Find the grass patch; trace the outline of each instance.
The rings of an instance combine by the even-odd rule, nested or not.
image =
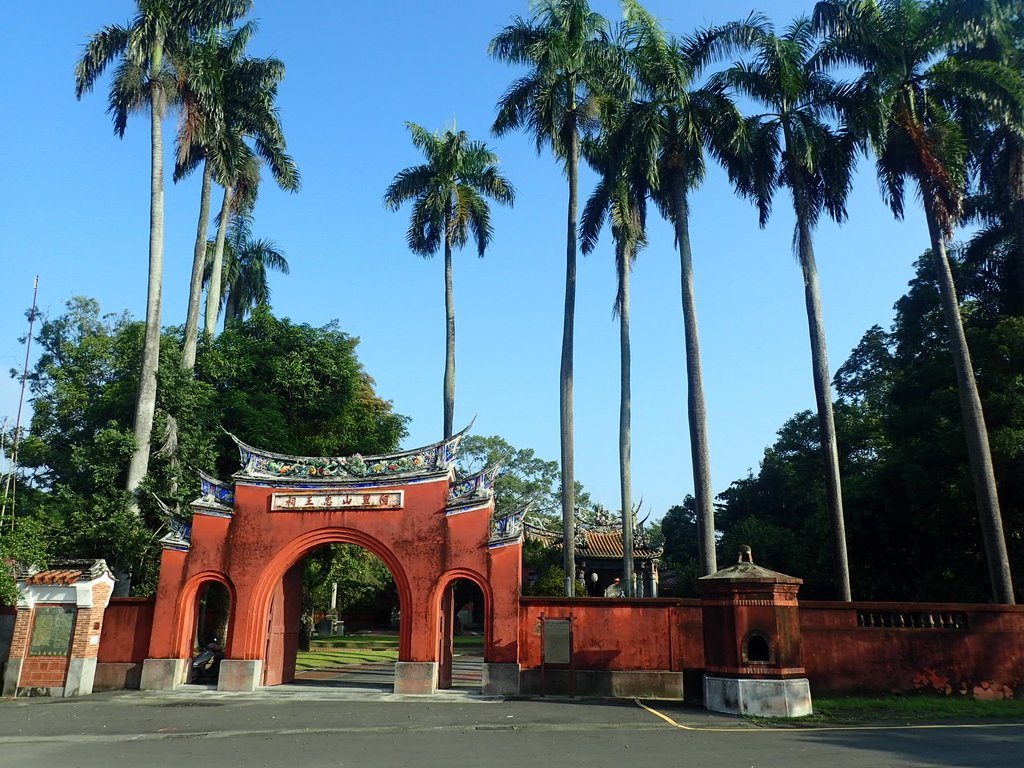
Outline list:
[[[371,663],[388,662],[393,662],[397,660],[398,655],[397,646],[393,649],[359,648],[313,648],[309,651],[298,651],[296,658],[296,671],[303,671],[311,669],[328,668]]]
[[[320,648],[345,648],[354,649],[358,648],[384,650],[393,649],[397,651],[399,644],[399,637],[395,635],[353,635],[311,640],[311,647],[315,649]],[[482,654],[484,638],[479,635],[462,635],[454,637],[454,647],[466,652],[477,648]]]
[[[860,697],[828,698],[815,698],[813,702],[814,714],[800,718],[748,718],[756,723],[776,726],[789,725],[853,725],[908,724],[942,721],[1024,721],[1024,700],[982,701],[964,697],[893,696],[876,698]]]
[[[303,671],[312,669],[329,668],[380,662],[395,662],[398,657],[399,637],[390,635],[354,635],[342,637],[313,640],[309,651],[298,651],[296,659],[296,671]],[[483,640],[481,636],[464,635],[454,637],[456,653],[483,653]]]

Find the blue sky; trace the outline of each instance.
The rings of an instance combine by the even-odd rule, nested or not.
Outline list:
[[[272,276],[274,312],[316,326],[337,318],[344,330],[361,339],[358,355],[383,396],[411,420],[406,448],[440,439],[444,333],[442,261],[413,256],[404,243],[409,211],[388,212],[380,197],[398,169],[420,162],[403,123],[410,120],[437,131],[452,123],[493,147],[518,194],[514,209],[493,208],[494,241],[484,260],[469,252],[456,254],[457,366],[456,425],[476,417],[475,434],[497,434],[550,460],[559,456],[558,383],[563,299],[566,186],[559,166],[524,134],[490,138],[495,102],[520,71],[487,57],[487,43],[514,15],[528,13],[525,0],[352,3],[257,1],[253,16],[261,24],[250,54],[279,56],[288,68],[278,99],[284,128],[304,181],[301,192],[289,196],[264,183],[255,215],[254,236],[275,239],[291,263],[291,276]],[[8,4],[0,34],[4,118],[0,123],[6,170],[0,190],[0,368],[0,418],[15,419],[19,386],[5,372],[21,366],[33,278],[40,275],[39,307],[55,315],[74,294],[94,297],[106,311],[144,316],[148,233],[148,116],[135,115],[123,141],[115,137],[106,113],[106,80],[76,103],[72,70],[89,35],[109,23],[126,23],[134,12],[131,0]],[[814,404],[801,274],[791,248],[793,222],[789,199],[780,196],[767,229],[759,230],[754,207],[734,197],[722,173],[712,168],[704,187],[692,194],[691,230],[715,492],[754,469],[785,419]],[[637,259],[632,285],[634,499],[657,519],[694,487],[688,446],[678,263],[669,225],[654,216],[649,225],[650,246]],[[886,327],[927,239],[923,217],[910,204],[907,222],[895,222],[879,196],[871,165],[867,162],[855,182],[845,226],[822,222],[815,239],[832,372],[873,323]],[[610,237],[579,264],[575,364],[576,473],[597,501],[617,510],[618,326],[611,313],[615,283]],[[164,325],[183,323],[199,199],[198,178],[173,186],[167,173]],[[813,3],[778,0],[754,6],[749,0],[650,0],[646,5],[674,34],[743,17],[759,7],[781,28]],[[594,0],[593,8],[617,20],[617,2]],[[593,179],[585,175],[581,194],[589,194]]]

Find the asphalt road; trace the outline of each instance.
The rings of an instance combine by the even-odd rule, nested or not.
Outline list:
[[[467,766],[474,768],[654,766],[728,768],[943,766],[960,768],[1024,766],[1024,723],[852,729],[761,729],[738,719],[672,703],[545,699],[501,701],[456,692],[430,697],[403,697],[376,691],[335,691],[286,686],[269,693],[227,694],[195,689],[170,692],[117,692],[72,699],[0,699],[0,768],[104,768],[134,766],[158,768],[354,766],[388,768]]]

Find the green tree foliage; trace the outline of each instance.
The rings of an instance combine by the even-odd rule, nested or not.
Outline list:
[[[358,340],[341,331],[335,322],[319,329],[275,318],[262,306],[247,320],[236,323],[214,341],[201,346],[194,378],[181,370],[178,338],[165,333],[160,351],[168,365],[160,365],[156,433],[161,439],[152,459],[138,518],[131,511],[129,495],[122,490],[126,465],[134,447],[131,425],[135,381],[143,342],[144,326],[123,315],[102,315],[96,301],[78,298],[68,302],[65,314],[44,320],[37,338],[41,356],[29,379],[35,413],[20,456],[30,494],[19,494],[19,512],[45,524],[39,546],[53,557],[104,557],[115,571],[131,573],[138,592],[154,587],[160,551],[157,540],[166,530],[167,517],[161,503],[188,515],[188,502],[199,494],[194,467],[226,477],[238,469],[237,449],[221,427],[251,443],[288,453],[323,455],[375,454],[395,450],[405,433],[406,418],[393,412],[391,404],[376,395],[373,384],[355,356]]]
[[[406,418],[393,413],[391,403],[376,396],[372,381],[354,355],[359,340],[341,331],[336,321],[319,329],[274,318],[265,307],[256,309],[247,321],[234,324],[203,352],[197,364],[198,379],[217,387],[216,414],[223,427],[255,445],[275,447],[279,452],[312,455],[377,454],[395,450],[405,433]],[[220,439],[217,467],[222,476],[237,469],[236,449],[228,440]]]
[[[6,527],[0,537],[0,605],[13,605],[17,599],[17,591],[12,572],[5,564],[9,563],[32,563],[44,568],[49,558],[48,549],[49,538],[46,534],[46,522],[28,517],[21,517],[13,531]]]
[[[704,573],[701,561],[700,530],[696,498],[688,493],[681,504],[672,506],[659,523],[652,524],[651,539],[653,547],[661,546],[663,551],[660,569],[662,576],[661,594],[682,597],[696,597],[696,580]]]
[[[922,259],[908,292],[899,302],[892,329],[870,328],[835,377],[838,445],[850,513],[848,531],[853,581],[862,599],[986,601],[989,597],[986,560],[959,410],[955,372],[949,364],[949,341],[930,254]],[[812,414],[804,411],[787,421],[774,445],[766,450],[757,473],[735,482],[720,495],[721,554],[728,563],[741,543],[752,546],[757,564],[804,578],[803,598],[827,597],[829,576],[828,519],[821,473],[820,445]],[[965,273],[961,281],[972,292],[964,310],[965,327],[976,359],[1000,491],[1011,563],[1024,561],[1024,317],[994,313],[995,295],[1005,288]],[[668,517],[663,522],[668,554],[676,526]],[[957,259],[958,272],[966,267]]]
[[[136,494],[147,473],[156,408],[158,367],[161,354],[161,316],[164,232],[162,123],[168,102],[177,96],[170,62],[186,48],[192,38],[234,21],[251,10],[251,0],[136,0],[136,14],[129,26],[109,25],[91,36],[75,69],[76,95],[79,99],[93,88],[107,67],[117,60],[116,70],[110,85],[107,110],[113,117],[115,134],[123,138],[129,113],[149,108],[151,125],[151,161],[149,271],[144,347],[137,371],[136,403],[133,421],[135,439],[130,465],[125,477],[125,489],[133,495],[133,510],[138,513]]]
[[[338,584],[336,609],[339,614],[359,608],[382,592],[393,598],[394,605],[397,606],[397,590],[390,572],[382,561],[367,550],[352,544],[334,544],[324,548],[331,556],[320,560],[308,559],[306,567],[307,574],[313,573],[315,577],[307,579],[306,583],[312,605],[316,611],[326,612],[329,608],[334,583]]]
[[[1013,586],[993,458],[979,382],[968,340],[948,245],[955,227],[963,221],[965,192],[970,169],[969,132],[975,129],[986,132],[996,125],[1020,133],[1024,100],[1024,80],[1009,60],[984,60],[960,53],[965,41],[982,39],[1010,9],[1009,3],[972,2],[968,0],[884,0],[852,3],[845,0],[823,0],[814,6],[818,26],[829,31],[832,37],[824,61],[863,69],[852,90],[857,104],[850,114],[851,130],[873,150],[883,197],[897,218],[903,218],[906,182],[916,187],[929,229],[930,245],[950,341],[948,345],[956,371],[962,421],[974,483],[979,525],[984,539],[993,598],[1002,603],[1014,603]]]
[[[547,569],[541,572],[539,578],[530,585],[524,585],[523,591],[526,596],[563,596],[564,592],[563,568],[559,565],[555,564],[549,565]],[[586,593],[581,591],[581,595]]]
[[[558,463],[537,457],[533,448],[518,449],[500,436],[486,436],[468,435],[460,444],[458,470],[460,475],[468,475],[487,467],[501,466],[494,485],[496,511],[499,515],[516,512],[529,507],[526,522],[553,532],[562,532],[560,476]],[[524,594],[563,595],[563,553],[561,548],[528,537],[523,543],[523,566],[528,578],[538,577],[532,585],[524,585]],[[577,482],[575,492],[577,526],[592,523],[601,506],[593,502],[581,483]],[[538,585],[538,581],[544,581],[553,567],[558,573],[558,588],[547,592],[548,587]]]
[[[487,467],[501,466],[494,485],[496,510],[500,514],[514,513],[532,504],[526,521],[553,531],[562,531],[560,473],[558,463],[537,457],[535,451],[529,448],[518,449],[500,436],[467,435],[459,447],[458,470],[461,476],[469,475]],[[597,506],[581,483],[577,482],[575,490],[576,508],[576,519],[586,521],[592,518]]]
[[[461,475],[471,474],[487,467],[500,466],[501,470],[495,481],[495,505],[499,514],[507,514],[521,510],[533,502],[530,516],[535,522],[543,521],[545,527],[555,530],[555,523],[560,524],[559,468],[557,462],[538,458],[533,449],[518,449],[499,436],[487,436],[467,435],[459,447],[459,471]]]

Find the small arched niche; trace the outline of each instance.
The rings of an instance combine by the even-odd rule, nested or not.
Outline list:
[[[742,645],[742,660],[745,665],[771,665],[775,663],[773,649],[767,636],[763,632],[751,631],[744,639]]]

